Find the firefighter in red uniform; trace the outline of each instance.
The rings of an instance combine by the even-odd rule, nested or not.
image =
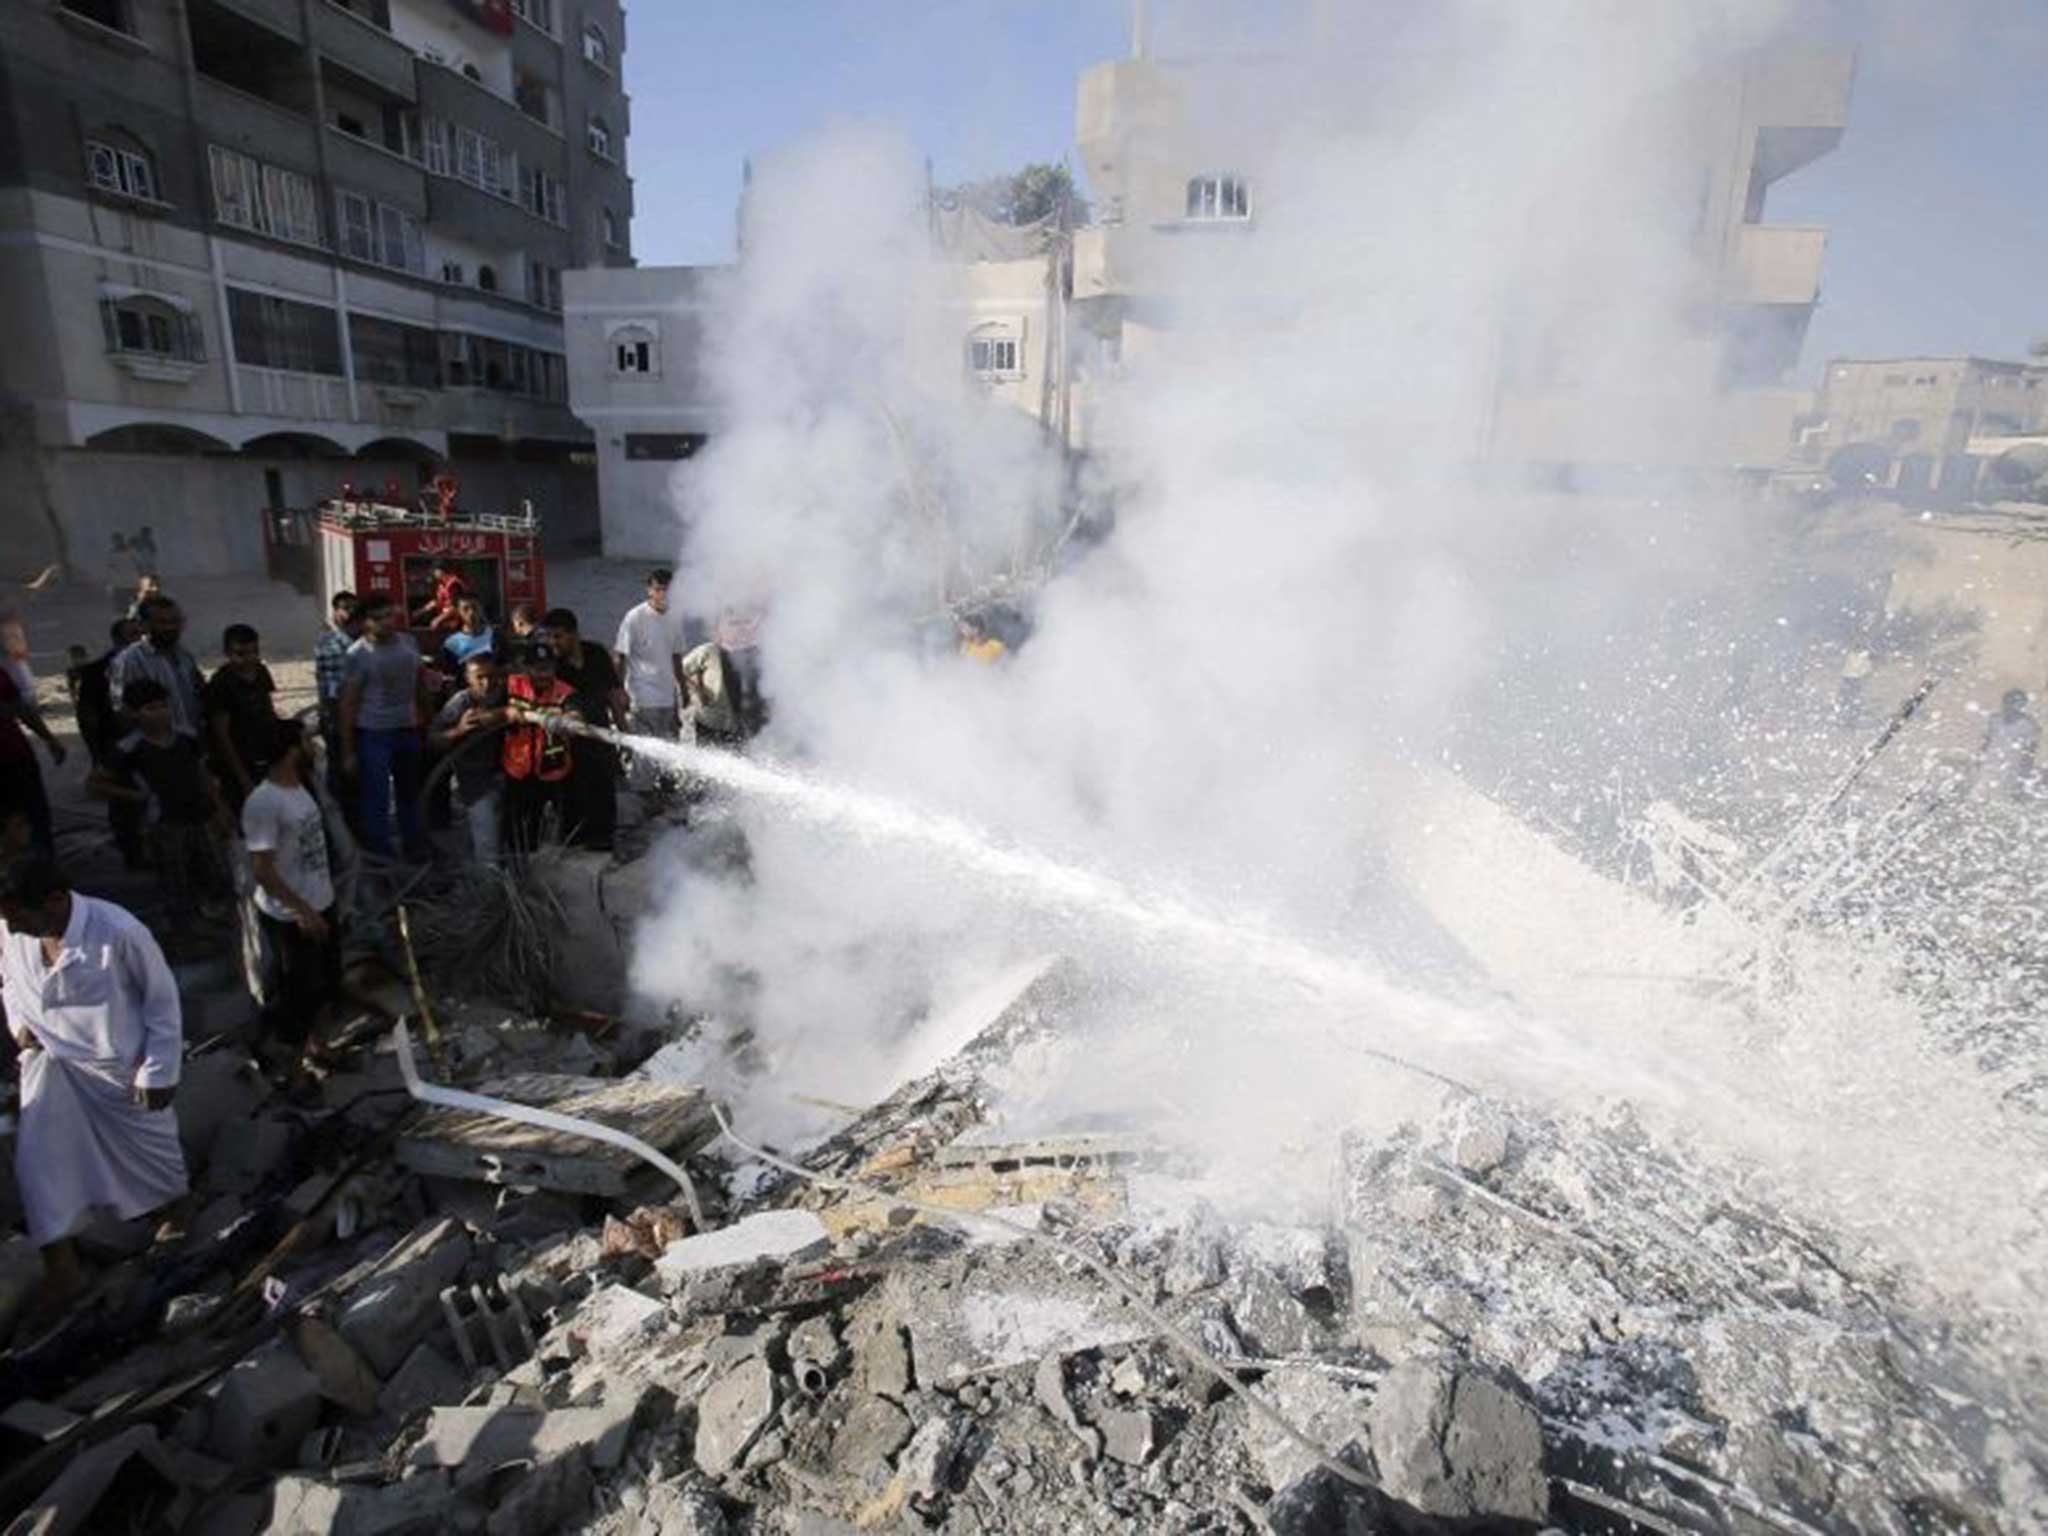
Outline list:
[[[432,599],[413,614],[414,623],[436,631],[456,629],[460,624],[458,606],[461,599],[469,594],[467,584],[450,563],[436,560],[433,570],[434,589]]]
[[[545,721],[566,714],[575,691],[558,677],[553,647],[543,643],[528,648],[523,672],[513,673],[507,680],[508,708],[514,720],[504,733],[501,761],[507,782],[506,812],[511,846],[516,855],[530,854],[538,845],[543,818],[550,804],[561,814],[574,759],[568,737],[547,731]]]

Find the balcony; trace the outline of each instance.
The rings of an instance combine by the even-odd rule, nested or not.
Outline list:
[[[406,45],[368,21],[330,4],[313,7],[313,40],[326,58],[406,102],[415,102],[418,98],[414,53]]]
[[[424,169],[399,155],[338,129],[328,130],[329,169],[334,182],[350,190],[368,195],[418,218],[425,218],[429,206]]]
[[[272,33],[295,44],[303,43],[304,39],[297,0],[210,0],[215,4]]]
[[[1827,231],[1817,226],[1742,225],[1728,277],[1727,301],[1736,303],[1778,305],[1811,305],[1817,299]]]
[[[1854,71],[1854,56],[1847,53],[1772,48],[1755,56],[1749,63],[1744,89],[1745,115],[1751,123],[1762,127],[1831,130],[1838,134],[1846,126]]]
[[[317,171],[315,128],[311,118],[290,108],[203,76],[196,83],[200,127],[208,139],[282,166],[310,174]]]
[[[240,364],[237,370],[243,413],[276,416],[305,420],[343,422],[350,419],[348,389],[344,379],[327,375],[295,372]]]

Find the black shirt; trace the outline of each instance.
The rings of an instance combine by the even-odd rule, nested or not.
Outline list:
[[[253,676],[245,677],[230,666],[223,666],[206,682],[201,701],[210,730],[217,716],[228,716],[230,741],[252,779],[261,777],[272,757],[276,716],[272,701],[276,685],[266,666],[259,666]]]
[[[195,737],[177,732],[165,743],[152,742],[138,732],[132,732],[121,740],[110,756],[109,766],[149,794],[148,820],[183,825],[204,824],[212,814],[213,802],[209,793],[204,760]]]

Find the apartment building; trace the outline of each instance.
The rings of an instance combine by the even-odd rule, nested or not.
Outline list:
[[[1775,49],[1701,70],[1679,91],[1660,96],[1636,140],[1600,152],[1617,169],[1614,206],[1590,213],[1580,200],[1535,206],[1514,242],[1531,278],[1502,292],[1473,291],[1458,334],[1444,337],[1444,366],[1470,369],[1469,394],[1483,402],[1455,452],[1492,465],[1591,481],[1602,469],[1767,472],[1785,459],[1811,397],[1794,378],[1819,291],[1826,230],[1767,221],[1770,187],[1833,149],[1844,132],[1854,61],[1842,53]],[[1299,99],[1298,49],[1157,56],[1147,34],[1145,0],[1135,0],[1132,56],[1092,66],[1079,80],[1076,137],[1098,223],[1075,236],[1073,271],[1077,436],[1101,440],[1091,423],[1106,383],[1227,312],[1235,325],[1289,324],[1284,247],[1254,248],[1320,226],[1303,200],[1332,193],[1331,184],[1307,185],[1288,155],[1304,121],[1343,127],[1358,106],[1436,78],[1443,60],[1385,45],[1358,56],[1380,74],[1354,83],[1345,99]],[[1319,30],[1336,8],[1312,5]],[[1431,405],[1457,391],[1416,391]],[[1310,56],[1329,45],[1311,31]],[[1503,156],[1516,153],[1503,126]]]
[[[1794,461],[1854,484],[1889,488],[1912,499],[1960,500],[1978,490],[1985,466],[2020,441],[2048,430],[2048,366],[1974,357],[1831,359],[1825,367],[1815,411],[1799,436]]]
[[[557,546],[596,538],[596,482],[590,435],[568,410],[561,275],[574,266],[629,266],[632,184],[626,170],[625,20],[619,0],[20,0],[0,8],[0,325],[0,460],[12,493],[2,500],[8,567],[25,571],[60,560],[80,579],[95,579],[115,536],[152,526],[166,576],[262,570],[266,507],[305,505],[348,484],[411,493],[437,470],[455,473],[464,504],[494,511],[531,498]]]

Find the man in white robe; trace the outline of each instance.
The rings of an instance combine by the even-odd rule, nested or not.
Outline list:
[[[31,854],[0,872],[0,998],[20,1053],[21,1109],[15,1168],[31,1237],[42,1250],[47,1275],[40,1311],[83,1288],[72,1237],[102,1209],[123,1220],[147,1215],[186,1197],[189,1184],[171,1103],[182,1066],[182,1019],[175,981],[158,945],[144,924],[117,905],[74,893],[53,862]]]

